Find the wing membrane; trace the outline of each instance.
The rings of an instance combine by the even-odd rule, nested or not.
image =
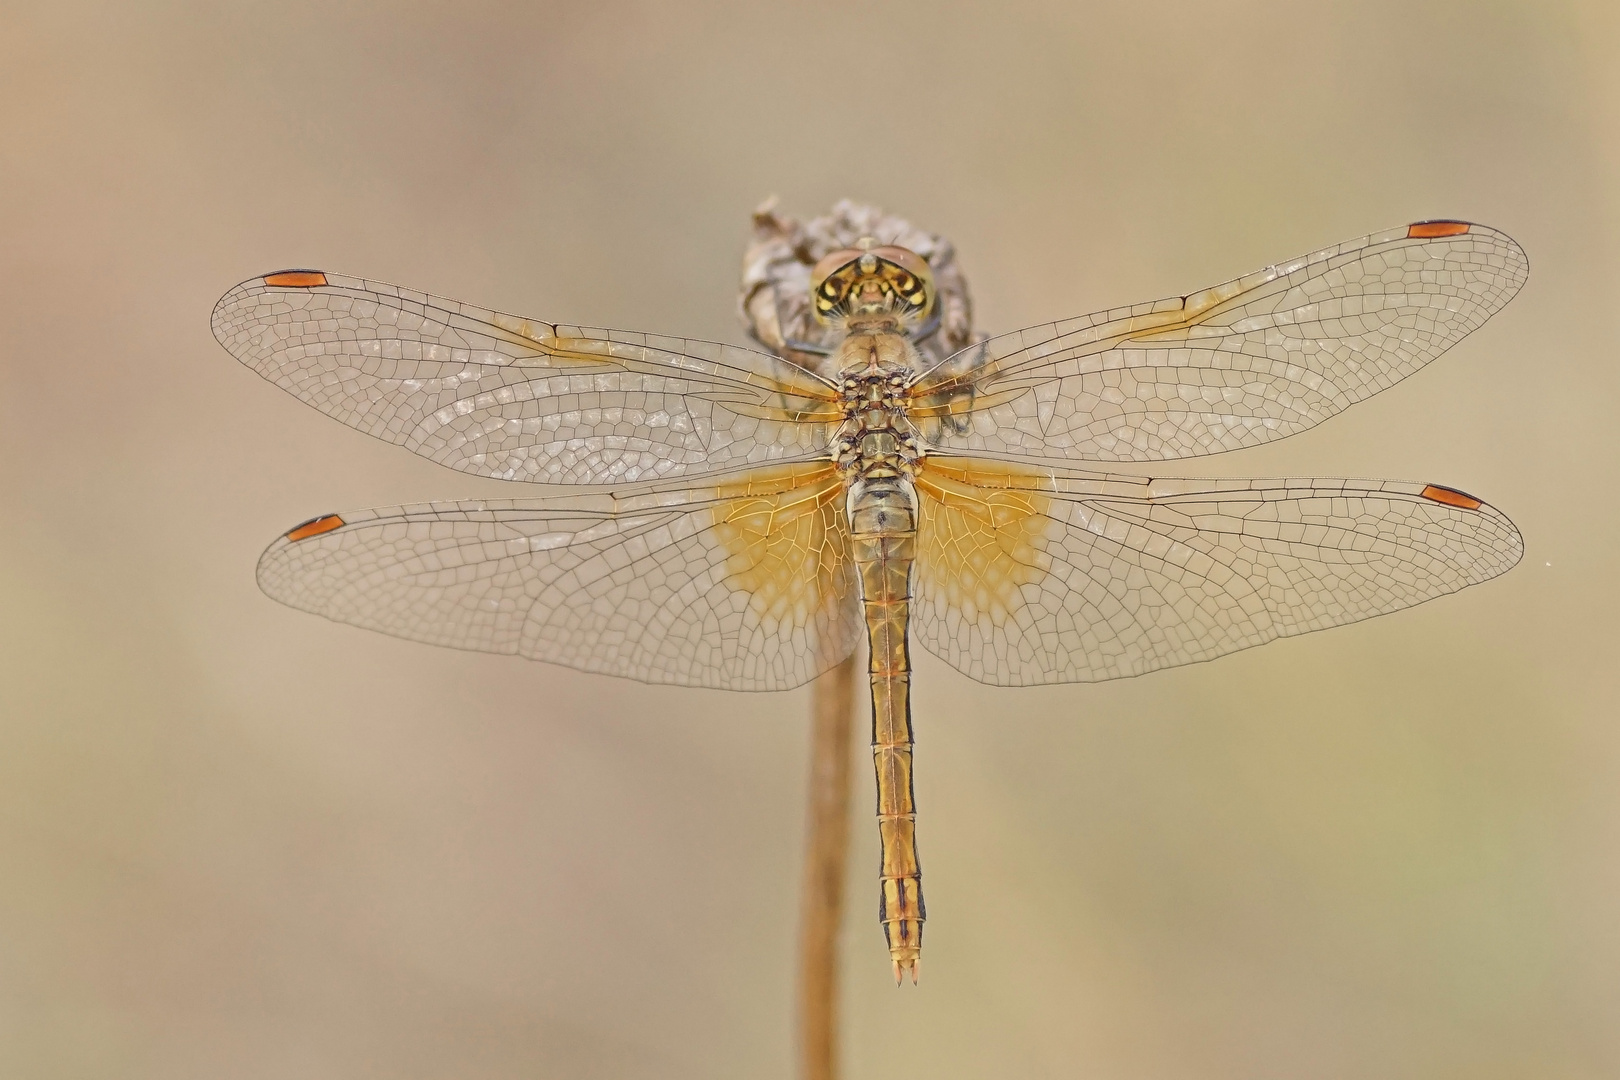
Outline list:
[[[232,354],[263,377],[343,423],[464,472],[513,480],[587,484],[705,475],[744,466],[812,457],[826,445],[825,421],[839,417],[833,389],[823,379],[772,356],[729,345],[541,323],[371,281],[300,270],[251,279],[228,292],[213,310],[214,335]]]
[[[271,545],[260,559],[257,576],[265,593],[290,606],[415,641],[520,656],[643,681],[747,690],[779,690],[803,684],[850,653],[862,627],[841,517],[840,482],[827,465],[764,469],[737,483],[662,491],[625,498],[590,496],[540,500],[439,503],[328,515],[297,527]]]
[[[1500,575],[1519,561],[1523,544],[1513,524],[1497,510],[1452,489],[1401,482],[1327,479],[1157,480],[1062,471],[1035,474],[992,462],[930,462],[917,481],[923,500],[914,604],[914,634],[923,646],[974,679],[1000,685],[1098,681],[1206,660],[1272,640],[1396,611]]]
[[[1265,443],[1304,430],[1408,376],[1460,340],[1511,299],[1528,275],[1526,255],[1510,237],[1488,227],[1460,222],[1432,222],[1406,226],[1339,244],[1194,294],[1020,330],[959,352],[915,383],[913,415],[923,418],[925,436],[942,449],[1034,460],[1152,461],[1210,454]]]

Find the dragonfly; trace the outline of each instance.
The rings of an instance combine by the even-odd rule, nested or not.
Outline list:
[[[1306,430],[1422,368],[1509,302],[1528,276],[1525,252],[1507,235],[1476,223],[1432,219],[1325,248],[1197,292],[1019,330],[926,362],[916,346],[939,326],[933,273],[923,256],[870,236],[819,261],[809,277],[811,308],[832,341],[824,356],[541,322],[367,280],[300,268],[253,277],[225,293],[211,316],[216,339],[257,374],[344,424],[462,472],[528,484],[585,488],[514,499],[439,502],[323,514],[286,531],[259,558],[257,581],[274,600],[339,621],[422,642],[523,657],[653,683],[763,692],[797,688],[867,646],[881,853],[879,914],[896,980],[918,976],[925,911],[917,851],[910,686],[914,643],[974,680],[1005,687],[1127,678],[1410,607],[1503,574],[1522,557],[1522,539],[1510,519],[1480,499],[1445,484],[1349,479],[1188,479],[1113,470],[1257,446]]]

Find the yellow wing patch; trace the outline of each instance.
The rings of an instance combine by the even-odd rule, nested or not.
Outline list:
[[[1044,536],[1052,521],[1046,514],[1051,501],[1037,490],[1041,475],[996,462],[927,459],[914,482],[925,501],[919,509],[918,572],[928,578],[931,588],[970,621],[986,616],[998,625],[1018,603],[1018,587],[1039,581],[1051,565],[1044,549]]]
[[[512,361],[513,367],[566,370],[583,364],[635,370],[637,365],[652,365],[647,369],[677,380],[681,374],[677,355],[648,345],[602,337],[559,334],[558,327],[540,321],[493,312],[490,321],[537,351],[538,355],[520,356]],[[732,393],[719,401],[723,408],[736,414],[787,422],[833,423],[843,419],[841,400],[832,388],[810,383],[779,379],[763,372],[747,372],[739,379],[762,392],[760,401]],[[692,369],[701,376],[706,373],[704,365]],[[701,390],[696,396],[710,396]]]
[[[528,368],[544,368],[582,363],[616,364],[627,358],[636,359],[646,352],[645,348],[624,342],[618,342],[603,338],[559,336],[556,327],[545,322],[497,312],[492,314],[491,322],[537,348],[544,355],[520,357],[514,361],[514,366]]]
[[[722,502],[715,508],[715,534],[727,555],[727,577],[734,586],[750,595],[755,613],[767,622],[806,627],[818,613],[846,602],[851,580],[846,571],[850,558],[843,508],[843,483],[831,463],[812,463],[763,469],[717,489]]]

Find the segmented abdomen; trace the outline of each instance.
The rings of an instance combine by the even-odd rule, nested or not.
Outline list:
[[[870,648],[869,669],[873,719],[872,744],[877,781],[877,808],[882,849],[880,913],[897,979],[908,969],[916,981],[925,913],[915,839],[915,810],[912,777],[912,734],[910,717],[908,636],[910,577],[916,540],[917,502],[914,488],[905,477],[869,477],[852,485],[848,503],[854,561],[857,565]]]

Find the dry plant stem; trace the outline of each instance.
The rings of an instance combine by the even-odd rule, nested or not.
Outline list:
[[[838,1073],[838,938],[841,924],[849,835],[853,716],[855,705],[856,658],[852,655],[816,681],[812,688],[812,735],[808,825],[800,932],[800,1017],[801,1077],[805,1080],[834,1080]]]

